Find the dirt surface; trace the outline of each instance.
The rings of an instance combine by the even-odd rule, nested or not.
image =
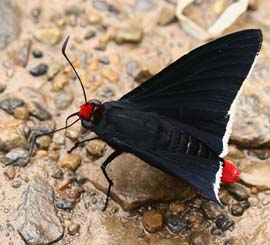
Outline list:
[[[0,244],[90,244],[97,245],[140,244],[163,245],[188,244],[269,244],[270,176],[270,34],[269,0],[252,1],[251,9],[241,16],[224,34],[247,28],[260,28],[264,36],[264,41],[254,69],[246,83],[240,99],[232,134],[229,154],[226,158],[238,165],[242,173],[239,184],[221,187],[220,196],[225,210],[195,193],[190,187],[128,154],[117,158],[110,166],[108,172],[116,180],[107,211],[102,212],[105,199],[106,183],[99,167],[102,161],[112,150],[101,141],[94,141],[76,149],[72,154],[66,154],[76,141],[89,137],[89,132],[82,130],[78,124],[67,130],[66,138],[63,131],[50,136],[39,138],[33,156],[28,160],[29,147],[34,135],[64,126],[66,117],[79,109],[84,100],[80,85],[61,53],[61,47],[65,37],[70,36],[67,52],[81,77],[89,99],[96,98],[102,101],[117,99],[182,55],[203,43],[188,35],[179,24],[175,16],[176,1],[130,0],[104,1],[100,0],[18,1],[3,0],[0,4],[0,59],[0,146],[1,156],[0,181]],[[186,9],[185,14],[206,28],[211,24],[231,1],[213,0],[196,1]]]

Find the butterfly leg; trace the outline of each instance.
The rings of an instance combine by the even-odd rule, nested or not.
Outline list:
[[[109,198],[111,187],[113,186],[113,182],[109,177],[106,171],[106,168],[108,164],[118,156],[123,153],[122,152],[122,151],[115,150],[103,163],[101,166],[101,169],[103,173],[109,184],[107,191],[106,199],[105,204],[103,208],[103,211],[105,211],[108,205]]]
[[[97,139],[98,139],[100,138],[96,136],[96,137],[91,138],[76,142],[71,149],[66,152],[70,153],[80,145],[86,142],[91,141]]]

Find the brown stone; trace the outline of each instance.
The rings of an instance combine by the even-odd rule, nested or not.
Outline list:
[[[148,211],[143,214],[143,225],[144,227],[147,231],[153,233],[162,230],[163,224],[163,215],[161,213],[154,211]]]

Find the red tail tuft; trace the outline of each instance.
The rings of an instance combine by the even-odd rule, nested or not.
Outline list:
[[[239,170],[234,164],[227,160],[224,160],[223,172],[222,173],[221,181],[226,184],[233,184],[239,180],[240,176],[240,172]]]

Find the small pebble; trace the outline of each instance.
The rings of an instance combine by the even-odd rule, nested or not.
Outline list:
[[[244,209],[248,209],[251,205],[249,201],[247,200],[242,200],[244,201],[239,201],[239,205]]]
[[[152,0],[136,0],[134,7],[134,9],[135,11],[146,12],[153,10],[156,5],[156,2]]]
[[[30,72],[32,75],[36,77],[39,76],[43,75],[47,73],[48,67],[46,64],[40,63],[42,64],[40,64],[37,66],[31,69]]]
[[[63,180],[56,185],[56,190],[62,191],[62,190],[66,189],[71,182],[71,180],[67,178]],[[63,177],[63,173],[61,170],[62,175]]]
[[[31,45],[31,41],[29,40],[24,40],[21,44],[19,49],[16,53],[14,59],[15,64],[20,66],[25,67],[27,65],[29,56],[30,49]]]
[[[32,101],[28,103],[27,106],[30,116],[31,115],[42,121],[45,121],[51,119],[51,114],[42,106],[38,103],[34,101]]]
[[[71,223],[67,228],[68,228],[68,231],[69,235],[74,235],[79,232],[80,228],[80,224],[75,223]]]
[[[102,57],[99,59],[99,62],[106,65],[110,64],[110,61],[108,57],[106,56]]]
[[[143,214],[143,225],[144,227],[147,231],[152,233],[155,232],[162,230],[163,224],[163,215],[161,213],[154,211],[148,211]]]
[[[130,43],[139,43],[142,41],[143,37],[143,33],[142,29],[138,28],[133,28],[129,27],[131,28],[121,28],[117,29],[115,33],[114,34],[114,39],[117,44]]]
[[[29,115],[28,109],[25,107],[19,107],[15,109],[14,113],[14,117],[17,119],[26,121],[28,119]]]
[[[100,140],[94,140],[90,141],[87,145],[87,148],[86,148],[89,154],[90,154],[96,157],[100,157],[103,156],[104,151],[105,149],[106,143]]]
[[[57,208],[65,210],[72,210],[75,206],[74,202],[69,200],[61,199],[58,200],[57,199],[55,204]]]
[[[48,81],[52,80],[60,71],[61,70],[61,66],[57,63],[52,63],[48,66],[47,77]]]
[[[35,48],[32,52],[33,57],[36,58],[42,58],[43,56],[43,52],[40,50],[36,49]]]
[[[56,170],[52,172],[54,173],[51,174],[51,178],[52,177],[56,179],[62,179],[63,177],[63,172],[60,168],[56,168],[58,169],[54,169]]]
[[[235,183],[237,184],[229,185],[227,189],[232,196],[236,199],[240,201],[243,200],[247,200],[249,196],[249,195],[246,188],[243,186],[237,183]]]
[[[84,37],[85,40],[88,40],[95,37],[96,36],[96,32],[91,30],[87,31],[87,32]]]
[[[39,137],[36,139],[36,144],[39,149],[47,150],[49,147],[52,141],[52,138],[50,136],[46,135]]]
[[[174,21],[176,17],[175,14],[175,9],[174,7],[165,5],[161,10],[160,15],[158,19],[158,24],[162,26],[168,25],[169,24]]]
[[[56,92],[62,90],[69,82],[67,76],[63,75],[60,75],[56,76],[53,80],[52,86],[54,91]]]
[[[34,7],[31,11],[31,15],[34,20],[34,22],[38,22],[38,19],[41,13],[41,8],[37,7],[35,9]]]
[[[219,215],[221,216],[218,216],[215,223],[216,223],[217,228],[222,229],[220,230],[225,231],[227,230],[234,225],[234,221],[233,221],[227,217],[223,215]]]
[[[61,31],[59,28],[55,27],[51,28],[49,28],[39,29],[35,30],[33,34],[35,39],[40,42],[43,43],[50,45],[54,45],[58,43],[61,39],[62,36]]]
[[[91,196],[91,203],[95,205],[97,203],[97,199],[94,195],[92,198]]]
[[[21,181],[19,180],[14,180],[12,183],[12,187],[15,188],[19,188],[21,185]]]
[[[18,98],[13,97],[11,98],[7,98],[0,101],[0,108],[6,111],[7,113],[12,114],[15,112],[16,108],[20,107],[24,105],[24,101]]]
[[[174,213],[178,214],[182,212],[186,209],[186,206],[183,202],[179,201],[174,201],[176,202],[172,202],[170,205],[170,210]]]
[[[209,237],[208,232],[204,231],[195,231],[191,233],[189,237],[190,244],[199,245],[203,245],[210,244],[209,242],[210,238]]]
[[[234,216],[241,216],[244,212],[244,208],[242,207],[241,206],[239,203],[235,203],[237,204],[233,204],[231,208],[231,214]]]
[[[6,176],[8,180],[10,180],[14,179],[16,174],[15,167],[13,166],[8,166],[8,168],[7,166],[3,172],[5,176]]]
[[[24,167],[28,162],[29,158],[28,153],[29,152],[22,148],[17,148],[13,149],[3,156],[2,163],[5,165],[10,165]]]
[[[98,14],[93,12],[90,12],[87,17],[89,24],[94,25],[100,24],[102,22],[102,18],[101,15]]]
[[[72,170],[76,170],[76,169],[81,163],[81,156],[77,154],[66,154],[60,161],[60,166],[64,168],[67,168]]]
[[[190,223],[184,216],[169,215],[167,218],[167,226],[169,230],[173,233],[178,234],[184,233],[188,230],[189,230],[191,224]]]

